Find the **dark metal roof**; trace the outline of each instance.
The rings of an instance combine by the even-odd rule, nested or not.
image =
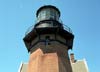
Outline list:
[[[60,18],[60,13],[59,9],[54,6],[50,5],[46,5],[41,7],[37,10],[36,16],[38,16],[39,12],[43,9],[48,8],[52,8],[58,11],[59,15]]]

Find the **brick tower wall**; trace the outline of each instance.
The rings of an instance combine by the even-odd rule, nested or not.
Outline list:
[[[39,42],[38,44],[34,46],[33,50],[34,52],[31,52],[30,57],[29,63],[28,66],[28,71],[26,72],[72,72],[72,70],[70,62],[68,55],[68,50],[67,46],[64,45],[58,42],[54,41],[49,43],[51,44],[49,45],[45,45],[44,42]],[[35,51],[34,50],[34,48],[36,48]]]

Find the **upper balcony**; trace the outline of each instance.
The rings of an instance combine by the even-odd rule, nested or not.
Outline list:
[[[61,25],[65,31],[69,32],[69,33],[73,34],[73,33],[71,29],[71,28],[64,24],[63,23],[61,20],[56,21],[60,24],[61,24]],[[46,23],[42,23],[41,26],[43,28],[48,28],[48,27],[52,28],[57,27],[52,21],[50,22],[48,23],[50,24]],[[37,22],[37,20],[34,25],[30,26],[27,30],[25,34],[26,35],[32,31],[33,30],[34,30]],[[38,28],[39,28],[39,27],[38,26]]]

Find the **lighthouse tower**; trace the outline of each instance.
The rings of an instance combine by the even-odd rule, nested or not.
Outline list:
[[[44,6],[43,6],[38,9],[36,14],[37,22],[36,22],[34,27],[25,35],[24,39],[23,39],[27,49],[30,54],[30,58],[28,63],[27,72],[72,72],[72,70],[69,58],[68,51],[70,49],[72,49],[74,36],[72,33],[71,29],[68,27],[64,27],[64,25],[60,20],[60,14],[61,16],[59,9],[54,6],[50,5],[46,5]]]

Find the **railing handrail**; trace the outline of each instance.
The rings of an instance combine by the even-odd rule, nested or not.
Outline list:
[[[70,29],[67,25],[63,24],[63,22],[60,18],[59,21],[63,26],[64,29],[73,34],[72,29],[71,31],[71,27]]]
[[[64,29],[73,34],[73,33],[71,29],[71,27],[70,29],[67,25],[63,24]]]
[[[73,34],[72,30],[66,25],[64,24],[63,23],[61,19],[57,20],[62,24],[64,30],[68,31],[68,32]],[[34,25],[32,25],[32,27],[31,25],[25,33],[26,36],[29,32],[31,32],[34,27]]]

